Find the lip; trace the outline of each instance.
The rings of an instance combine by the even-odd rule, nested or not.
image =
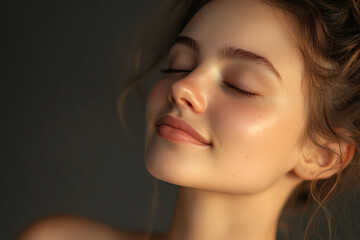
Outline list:
[[[205,145],[211,145],[211,143],[207,140],[199,133],[185,121],[179,118],[174,117],[170,115],[166,115],[161,117],[155,122],[156,127],[158,127],[162,125],[166,125],[174,128],[179,129],[183,131],[199,142]]]

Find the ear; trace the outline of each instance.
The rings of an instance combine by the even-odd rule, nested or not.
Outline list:
[[[315,144],[308,144],[308,146],[303,148],[303,156],[299,160],[296,165],[294,169],[295,174],[299,177],[305,180],[325,179],[330,177],[338,172],[342,170],[349,164],[353,157],[355,152],[355,144],[351,144],[342,142],[338,143],[327,141],[321,140],[321,145],[331,150],[332,151],[313,145]]]

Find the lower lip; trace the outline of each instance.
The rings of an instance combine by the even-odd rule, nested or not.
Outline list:
[[[186,142],[191,143],[196,145],[207,146],[209,145],[201,142],[200,142],[185,132],[179,129],[171,127],[167,125],[162,125],[157,127],[157,131],[158,135],[167,140],[174,142]]]

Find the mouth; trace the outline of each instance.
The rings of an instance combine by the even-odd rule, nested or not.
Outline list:
[[[192,127],[182,119],[174,117],[170,115],[165,115],[157,120],[155,125],[157,128],[157,134],[163,138],[170,141],[175,142],[186,142],[194,144],[204,146],[208,146],[212,144],[207,140]]]

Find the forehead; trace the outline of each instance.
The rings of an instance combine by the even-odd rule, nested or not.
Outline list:
[[[217,50],[225,45],[237,47],[253,52],[270,60],[284,78],[297,76],[301,79],[303,66],[301,54],[298,47],[295,25],[287,15],[281,10],[271,6],[262,1],[256,0],[212,0],[196,13],[196,14],[189,22],[180,35],[185,35],[195,39],[199,43],[201,50],[200,55],[205,56],[215,55]]]

